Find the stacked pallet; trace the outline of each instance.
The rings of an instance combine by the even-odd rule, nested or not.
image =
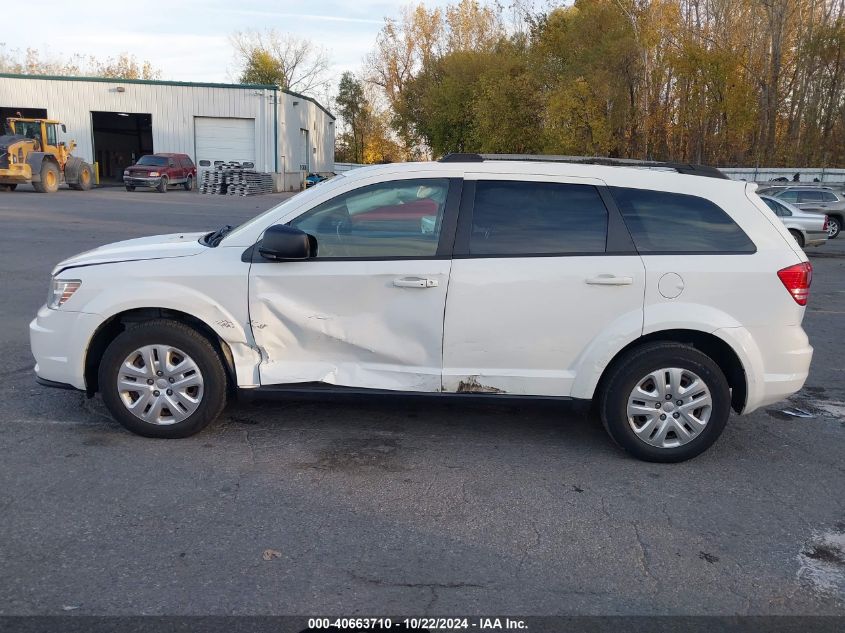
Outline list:
[[[273,178],[271,174],[263,173],[247,169],[240,169],[238,170],[233,170],[229,178],[227,190],[227,195],[238,195],[242,196],[257,195],[273,192]]]
[[[273,178],[271,174],[263,173],[247,168],[235,162],[216,164],[213,169],[203,171],[199,185],[199,192],[204,194],[223,195],[236,195],[243,196],[264,194],[273,192]]]

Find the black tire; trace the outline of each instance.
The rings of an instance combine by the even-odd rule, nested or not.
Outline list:
[[[183,186],[186,191],[192,191],[193,189],[193,176],[189,175],[186,180],[186,181]]]
[[[129,185],[125,185],[125,187],[126,191],[130,192],[134,192],[135,190],[135,186]]]
[[[794,229],[789,229],[789,232],[793,237],[798,244],[803,250],[805,243],[804,237],[801,232]]]
[[[158,192],[162,193],[166,193],[167,191],[168,183],[168,179],[166,176],[162,176],[160,180],[159,184],[156,188]]]
[[[60,179],[60,173],[57,165],[50,160],[44,160],[41,169],[41,178],[40,182],[33,182],[32,184],[35,190],[40,193],[53,193],[57,191]]]
[[[836,216],[830,215],[828,219],[829,219],[829,228],[828,239],[834,239],[838,237],[841,231],[843,220],[842,216]]]
[[[90,165],[76,157],[70,157],[65,166],[65,172],[66,180],[69,173],[74,174],[75,180],[67,182],[71,189],[83,191],[92,189],[93,183],[93,171]]]
[[[709,356],[690,346],[672,342],[657,342],[643,345],[632,350],[616,361],[603,381],[598,396],[598,409],[603,424],[614,441],[625,450],[639,459],[652,462],[681,462],[697,456],[711,446],[722,433],[730,415],[731,394],[727,380],[721,369]],[[707,424],[696,437],[686,443],[676,447],[667,448],[652,446],[636,435],[629,422],[627,406],[629,396],[642,378],[657,369],[675,367],[692,371],[704,381],[711,394],[712,408]]]
[[[18,185],[15,183],[16,184],[11,184],[7,185],[9,191],[15,191]]]
[[[226,405],[228,386],[228,380],[221,356],[208,339],[193,328],[180,322],[163,319],[156,319],[141,324],[123,332],[114,339],[105,351],[99,367],[98,376],[99,386],[103,401],[114,418],[130,431],[144,437],[165,438],[184,438],[196,434],[218,417]],[[140,419],[127,409],[117,389],[118,372],[126,358],[135,350],[146,345],[168,345],[178,348],[193,359],[200,371],[203,381],[203,390],[198,408],[182,421],[167,425],[158,425]]]
[[[88,164],[84,162],[80,165],[78,180],[74,189],[85,191],[90,190],[93,186],[93,168]]]

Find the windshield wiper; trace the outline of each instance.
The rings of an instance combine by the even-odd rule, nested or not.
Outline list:
[[[228,233],[232,231],[234,227],[231,225],[224,225],[224,226],[204,236],[202,241],[206,246],[213,247],[217,247],[222,240]]]

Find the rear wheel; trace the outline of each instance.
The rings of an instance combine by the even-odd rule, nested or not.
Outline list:
[[[835,239],[839,234],[841,230],[842,224],[842,218],[838,216],[829,216],[828,221],[828,239]]]
[[[103,401],[113,416],[127,429],[141,436],[163,438],[184,438],[200,431],[221,414],[226,403],[227,377],[220,355],[205,337],[187,325],[174,321],[160,319],[147,322],[123,332],[109,345],[100,364],[98,378]]]
[[[731,390],[721,369],[709,356],[692,347],[676,343],[665,342],[648,344],[630,351],[613,366],[599,393],[599,410],[603,424],[616,443],[639,459],[655,462],[679,462],[695,457],[711,446],[722,433],[730,413]]]
[[[168,184],[168,180],[166,176],[162,176],[158,186],[157,185],[157,190],[161,193],[165,193],[167,190]]]
[[[32,184],[35,190],[40,193],[53,193],[58,190],[59,180],[59,170],[57,165],[51,161],[47,160],[42,163],[41,172],[41,177],[40,182],[33,182]]]
[[[184,189],[187,191],[192,191],[193,189],[193,178],[190,174],[185,181],[184,185]]]
[[[804,237],[801,232],[794,229],[788,230],[795,240],[803,250],[805,243]]]

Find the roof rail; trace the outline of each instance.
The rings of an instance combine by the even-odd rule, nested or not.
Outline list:
[[[446,155],[438,161],[447,163],[458,162],[517,161],[556,162],[621,167],[628,167],[673,170],[682,174],[724,179],[730,179],[715,167],[702,165],[672,162],[648,161],[615,158],[553,155],[518,154],[451,153]]]

